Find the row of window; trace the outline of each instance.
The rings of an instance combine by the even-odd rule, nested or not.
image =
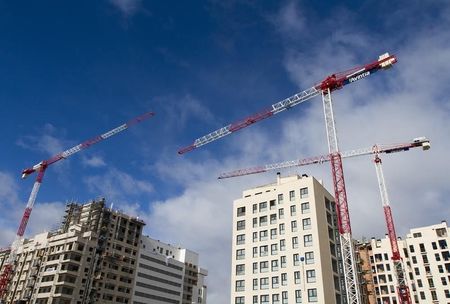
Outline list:
[[[253,204],[253,213],[267,211],[267,202],[263,202],[258,204]],[[305,202],[300,204],[301,211],[302,215],[310,212],[310,206],[309,202]],[[241,207],[237,207],[237,215],[238,217],[243,216],[246,214],[246,210],[245,206]],[[291,205],[290,208],[290,215],[294,217],[297,213],[297,206],[295,205]],[[279,218],[284,218],[284,208],[278,208]],[[270,210],[272,210],[276,209],[275,206],[275,201],[270,201]],[[259,210],[258,208],[259,205]]]
[[[301,261],[307,265],[314,264],[314,252],[305,252],[305,256],[301,257],[298,253],[292,255],[292,260],[293,266],[299,266]],[[281,256],[279,260],[275,259],[270,261],[271,271],[277,271],[281,268],[287,268],[287,256]],[[259,272],[263,273],[269,271],[269,261],[262,261],[258,262],[253,262],[252,267],[253,265],[253,273],[255,274]],[[245,275],[245,264],[236,264],[236,275]]]
[[[286,244],[285,239],[281,239],[279,244],[280,246],[278,247],[278,243],[274,243],[270,245],[270,255],[278,255],[278,248],[282,251],[286,251]],[[313,244],[312,234],[308,234],[303,236],[303,243],[304,247],[311,247]],[[269,256],[269,245],[263,245],[259,247],[259,257]],[[236,249],[236,260],[240,260],[245,259],[245,249]],[[292,238],[292,248],[295,249],[299,247],[299,241],[297,236]],[[254,258],[258,257],[258,246],[252,247],[252,257]]]
[[[306,219],[302,219],[302,223],[303,227],[304,230],[308,230],[311,229],[311,219],[309,218],[304,218]],[[268,224],[268,217],[266,216],[262,216],[260,217],[259,218],[259,227],[267,226]],[[245,230],[245,220],[241,220],[236,222],[236,228],[238,231],[243,230]],[[297,220],[293,220],[292,222],[291,220],[291,231],[293,232],[298,231],[298,229]],[[276,224],[277,222],[276,214],[274,214],[270,216],[270,224]],[[258,218],[253,218],[252,225],[253,229],[258,227]],[[281,223],[280,225],[279,223],[280,234],[285,231],[285,223]]]
[[[252,208],[253,213],[268,211],[268,201],[263,201],[265,202],[260,202],[259,204],[255,203]],[[305,199],[309,197],[308,192],[308,188],[301,188],[300,191],[300,199]],[[246,209],[245,207],[239,207],[237,210],[237,216],[244,216],[246,212],[245,213]],[[289,201],[295,201],[295,190],[293,190],[289,192]],[[269,200],[269,206],[271,210],[276,208],[276,200]],[[283,194],[278,194],[278,204],[282,204],[284,200],[284,198]]]
[[[288,291],[282,291],[280,296],[278,293],[270,295],[255,295],[254,294],[252,304],[270,304],[270,299],[272,300],[271,304],[289,304],[288,299]],[[313,288],[307,290],[308,298],[308,302],[317,302],[318,297],[317,296],[317,289]],[[295,298],[293,303],[302,303],[302,295],[301,290],[295,290]],[[235,298],[235,304],[245,304],[245,297],[241,296]]]
[[[258,290],[258,288],[261,290],[269,289],[269,283],[271,279],[271,283],[272,289],[280,288],[280,277],[281,279],[281,286],[288,286],[288,273],[282,273],[281,276],[266,277],[258,278],[253,279],[253,287],[252,285],[253,290]],[[306,283],[316,283],[316,275],[315,270],[306,270]],[[245,291],[245,280],[237,280],[235,283],[235,291],[240,292]],[[301,276],[300,271],[295,271],[293,274],[294,284],[301,284]]]

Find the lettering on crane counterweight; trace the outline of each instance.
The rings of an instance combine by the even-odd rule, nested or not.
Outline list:
[[[366,71],[368,72],[365,72],[359,75],[354,77],[350,77],[349,79],[349,83],[351,83],[357,81],[370,75],[370,71]]]

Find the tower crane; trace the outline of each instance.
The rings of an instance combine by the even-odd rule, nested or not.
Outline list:
[[[378,57],[376,61],[342,72],[333,74],[327,77],[319,83],[308,89],[294,95],[274,104],[270,107],[236,122],[221,128],[197,139],[190,145],[180,149],[178,153],[183,154],[258,122],[304,102],[320,94],[322,97],[327,135],[330,161],[332,172],[340,237],[341,250],[343,257],[343,268],[347,302],[349,304],[357,304],[361,303],[358,281],[354,259],[355,255],[352,242],[351,229],[341,155],[339,151],[337,135],[332,105],[331,93],[336,90],[340,89],[347,85],[362,79],[378,71],[392,67],[397,61],[395,56],[386,53]]]
[[[35,165],[22,171],[22,179],[24,179],[37,171],[37,176],[30,195],[25,209],[18,228],[15,239],[11,246],[9,256],[4,266],[3,272],[0,277],[0,300],[2,299],[7,290],[7,287],[14,269],[14,263],[17,257],[18,248],[22,242],[25,231],[39,190],[46,170],[50,166],[61,160],[65,159],[89,147],[117,134],[142,121],[154,116],[154,112],[147,112],[107,132],[90,139],[79,144]]]
[[[397,280],[397,291],[400,304],[412,304],[408,286],[406,280],[406,276],[403,268],[401,255],[398,246],[396,233],[391,209],[389,203],[388,195],[382,169],[382,162],[379,156],[381,153],[388,154],[399,152],[408,151],[412,148],[422,147],[423,150],[427,150],[431,147],[430,142],[426,137],[418,137],[409,142],[396,144],[384,145],[375,145],[371,147],[341,152],[341,158],[347,158],[366,155],[374,155],[374,160],[382,202],[391,248],[394,270]],[[330,154],[308,158],[288,161],[250,168],[237,170],[222,174],[217,178],[222,179],[267,172],[280,169],[303,166],[314,164],[320,164],[331,161]]]

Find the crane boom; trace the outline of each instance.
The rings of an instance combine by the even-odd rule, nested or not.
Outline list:
[[[85,141],[52,157],[50,159],[42,161],[30,168],[24,169],[22,172],[22,177],[23,179],[35,172],[42,167],[47,167],[52,164],[68,157],[99,142],[117,134],[125,130],[131,126],[155,115],[153,112],[147,112],[109,131]]]
[[[240,176],[256,174],[281,169],[303,166],[313,164],[319,164],[330,161],[330,154],[319,156],[287,161],[248,168],[236,170],[221,174],[217,179],[223,179]],[[423,149],[428,149],[430,145],[430,141],[424,137],[418,137],[406,143],[376,145],[369,147],[340,152],[342,158],[348,158],[358,156],[382,153],[389,154],[403,151],[407,151],[411,148],[419,147],[423,147]]]
[[[22,178],[25,178],[34,172],[38,173],[21,220],[16,235],[16,237],[11,247],[11,251],[7,260],[0,278],[0,301],[5,294],[13,269],[14,263],[17,257],[17,252],[22,240],[39,190],[46,170],[49,166],[55,163],[110,137],[115,135],[127,129],[131,126],[149,118],[155,115],[153,112],[147,112],[107,132],[83,142],[50,158],[50,159],[42,161],[32,167],[22,170]]]
[[[178,153],[183,154],[237,131],[281,112],[319,95],[322,91],[327,90],[333,91],[341,88],[346,85],[364,78],[376,72],[381,69],[386,69],[392,66],[397,60],[395,56],[386,53],[377,60],[362,66],[328,76],[324,80],[310,88],[287,98],[272,105],[268,108],[210,133],[197,139],[190,145],[183,148],[179,149]]]

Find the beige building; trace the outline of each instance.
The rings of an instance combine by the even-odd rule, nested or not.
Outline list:
[[[445,221],[439,224],[425,227],[411,229],[404,240],[399,239],[398,243],[401,254],[411,296],[412,302],[422,304],[429,303],[450,304],[450,258],[449,247],[450,241],[449,234],[450,230]],[[389,240],[387,236],[383,239],[372,238],[370,242],[361,242],[358,247],[361,265],[365,275],[365,283],[363,287],[369,304],[391,304],[398,303],[397,290],[396,291],[397,282],[393,267],[391,249]]]
[[[341,303],[342,296],[338,272],[337,244],[338,237],[333,197],[314,177],[300,176],[281,177],[278,175],[275,183],[258,187],[244,191],[242,198],[235,200],[233,206],[233,233],[231,283],[231,300],[233,304],[250,304],[337,303]]]

